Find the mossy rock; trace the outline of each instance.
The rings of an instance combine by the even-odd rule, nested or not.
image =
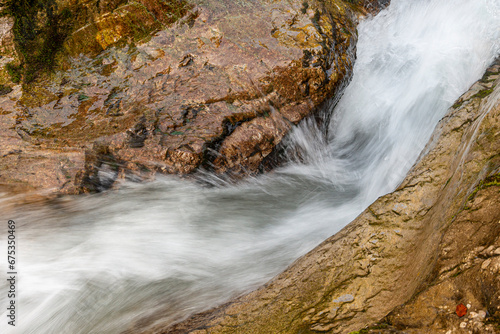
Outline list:
[[[12,30],[15,48],[19,57],[19,64],[10,64],[6,69],[14,83],[22,82],[26,84],[31,82],[42,73],[47,72],[62,65],[66,56],[75,56],[82,53],[87,55],[94,56],[109,47],[121,42],[135,42],[146,37],[152,32],[174,23],[188,13],[194,7],[185,0],[165,0],[161,1],[143,0],[136,1],[124,0],[93,1],[63,0],[2,0],[1,5],[0,16],[12,18],[13,22]]]
[[[12,88],[9,86],[1,85],[0,83],[0,96],[5,95],[11,92],[12,92]]]

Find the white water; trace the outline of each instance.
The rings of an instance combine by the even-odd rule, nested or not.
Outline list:
[[[236,186],[204,188],[196,184],[167,177],[148,184],[127,184],[120,190],[89,196],[65,197],[45,206],[27,205],[18,208],[14,217],[1,217],[17,221],[19,292],[16,329],[6,325],[7,288],[4,278],[0,289],[0,333],[118,333],[134,321],[159,309],[167,319],[176,319],[217,304],[263,283],[320,242],[343,227],[379,196],[394,189],[417,158],[437,122],[460,94],[482,75],[488,65],[500,51],[500,0],[393,0],[389,9],[360,25],[357,60],[352,81],[336,109],[327,140],[322,140],[312,126],[302,125],[292,138],[306,160]],[[6,232],[2,226],[0,249],[6,250]],[[1,273],[8,272],[3,259]]]

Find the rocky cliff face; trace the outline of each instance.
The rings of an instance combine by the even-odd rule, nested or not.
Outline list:
[[[264,161],[294,125],[316,112],[337,90],[350,71],[356,40],[356,17],[381,8],[379,1],[297,1],[198,1],[56,0],[45,2],[24,0],[19,2],[8,1],[3,13],[11,14],[2,23],[4,52],[0,94],[1,185],[6,189],[23,191],[45,189],[65,193],[97,191],[111,187],[118,179],[145,179],[160,173],[190,174],[200,168],[231,176],[254,174],[262,170]]]
[[[496,64],[458,101],[438,125],[420,160],[413,168],[397,190],[380,198],[344,229],[295,262],[291,267],[261,288],[215,309],[195,316],[172,327],[168,324],[131,330],[142,333],[419,333],[500,333],[500,207],[499,203],[500,179],[500,65]],[[459,318],[455,311],[456,306],[461,303],[468,307],[470,312],[463,318]]]

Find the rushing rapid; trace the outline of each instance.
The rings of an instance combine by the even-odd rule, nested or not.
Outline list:
[[[334,110],[327,137],[311,123],[305,122],[295,129],[288,142],[300,155],[300,162],[292,162],[270,174],[251,179],[237,185],[222,185],[208,188],[193,182],[165,176],[146,184],[126,183],[118,190],[93,195],[64,197],[45,205],[27,204],[18,207],[13,217],[17,224],[18,256],[18,318],[15,329],[7,325],[6,311],[8,284],[2,279],[0,291],[1,318],[0,333],[119,333],[139,319],[160,314],[164,320],[176,320],[215,305],[260,285],[281,271],[294,260],[346,225],[379,196],[391,191],[399,184],[422,150],[436,125],[456,99],[476,81],[500,52],[500,0],[393,0],[391,5],[375,17],[364,20],[358,27],[357,57],[352,80]],[[6,229],[1,232],[1,249],[6,250]],[[2,273],[8,271],[2,260]]]

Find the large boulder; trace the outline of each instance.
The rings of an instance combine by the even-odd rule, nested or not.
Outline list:
[[[221,333],[357,333],[367,325],[377,323],[392,311],[382,322],[361,332],[368,333],[423,333],[474,332],[497,333],[500,320],[500,236],[500,209],[498,193],[500,189],[500,64],[496,64],[461,97],[439,123],[419,162],[414,166],[397,190],[380,198],[341,231],[298,260],[285,271],[263,287],[217,308],[194,316],[173,326],[168,323],[147,328],[133,325],[130,332],[143,333],[190,333],[194,334]],[[460,319],[454,310],[459,303],[468,304],[471,312],[466,318]]]
[[[0,96],[1,129],[0,184],[10,189],[49,189],[65,193],[97,191],[113,186],[116,180],[124,178],[144,179],[159,173],[189,174],[201,168],[236,177],[260,173],[265,160],[295,124],[318,111],[321,106],[336,93],[351,71],[356,41],[357,17],[380,9],[379,1],[328,0],[254,1],[211,0],[203,1],[52,0],[27,7],[26,14],[15,14],[12,23],[17,54],[10,54],[9,72],[22,86],[3,81],[7,92]],[[23,16],[36,19],[37,35],[30,40],[15,34]],[[57,31],[59,42],[46,39],[51,31]],[[27,56],[26,50],[31,47],[37,51]]]

